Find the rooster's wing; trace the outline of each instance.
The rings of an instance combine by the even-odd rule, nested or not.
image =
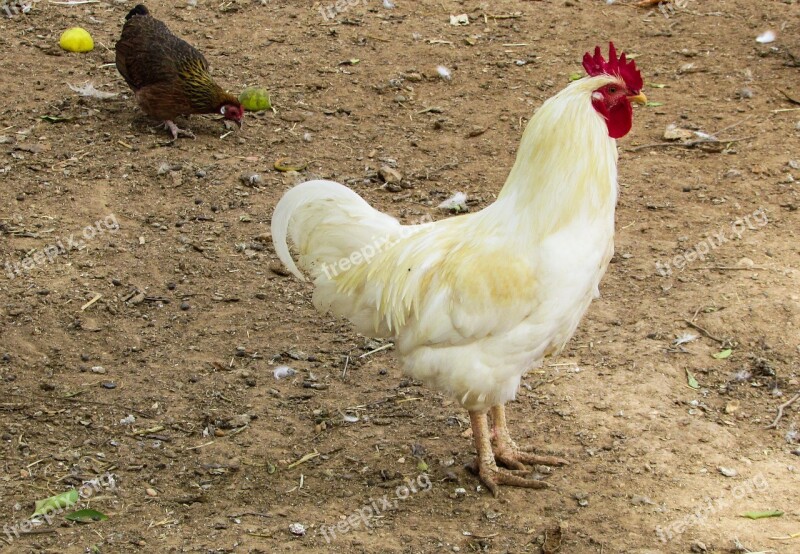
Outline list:
[[[116,64],[119,71],[131,88],[136,91],[149,86],[172,82],[184,78],[188,74],[208,71],[208,63],[204,56],[196,49],[185,41],[174,35],[164,23],[152,17],[143,6],[138,6],[129,13],[120,38],[116,45]]]

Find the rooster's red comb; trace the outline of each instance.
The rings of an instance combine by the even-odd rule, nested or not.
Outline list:
[[[634,60],[627,62],[625,52],[617,59],[615,45],[611,41],[609,44],[609,61],[605,60],[598,45],[595,49],[594,57],[588,52],[584,55],[583,62],[583,66],[590,76],[595,76],[605,74],[619,76],[624,80],[630,91],[634,94],[638,94],[643,86],[643,81],[639,71],[636,67]]]

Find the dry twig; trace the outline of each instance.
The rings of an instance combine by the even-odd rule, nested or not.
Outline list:
[[[645,149],[652,148],[672,147],[681,148],[692,148],[705,145],[715,145],[719,146],[754,139],[755,135],[749,136],[730,139],[713,139],[707,138],[695,139],[682,142],[668,142],[648,144],[630,148],[629,151],[634,152]]]
[[[708,338],[709,338],[718,342],[721,344],[725,344],[725,340],[715,336],[710,333],[709,331],[690,320],[684,319],[685,323],[686,323],[693,328],[699,331]]]
[[[779,89],[778,88],[778,92],[779,92],[791,103],[796,105],[800,105],[800,100],[798,100],[794,98],[784,91]]]
[[[39,399],[74,402],[82,404],[103,406],[115,408],[121,411],[126,411],[134,413],[147,419],[152,419],[152,415],[149,414],[128,406],[120,405],[112,403],[82,399],[70,396],[51,396],[47,395],[37,396],[11,392],[12,393],[5,393],[14,396],[32,399]]]
[[[784,410],[790,406],[800,398],[800,391],[790,399],[784,403],[777,407],[777,414],[775,418],[771,424],[765,427],[765,429],[772,429],[777,428],[778,423],[784,414]]]

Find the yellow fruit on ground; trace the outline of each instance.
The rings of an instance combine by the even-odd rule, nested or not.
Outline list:
[[[266,89],[258,87],[248,87],[243,90],[239,96],[239,100],[243,107],[248,111],[263,111],[271,108],[271,103],[269,95]]]
[[[82,28],[78,27],[74,27],[66,30],[61,34],[59,44],[62,49],[72,52],[88,52],[94,49],[94,42],[89,32]]]

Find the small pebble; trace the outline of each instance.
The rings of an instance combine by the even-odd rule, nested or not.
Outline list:
[[[286,277],[292,274],[279,262],[274,262],[269,265],[270,271],[280,276]]]
[[[111,381],[105,381],[101,384],[103,388],[111,390],[116,388],[117,386],[115,382]]]
[[[589,497],[588,493],[582,492],[577,492],[573,494],[573,498],[577,500],[579,506],[583,507],[587,507],[589,504],[588,497]]]
[[[292,523],[289,527],[289,531],[296,536],[304,536],[306,533],[306,528],[303,524],[299,523]]]
[[[183,311],[186,311],[190,309],[190,305],[187,301],[183,301],[180,305],[180,309]]]
[[[491,509],[486,509],[483,513],[484,516],[487,520],[492,521],[500,517],[501,514]]]
[[[151,488],[147,488],[145,492],[150,497],[157,497],[158,495],[157,491],[155,489]]]
[[[239,176],[239,180],[244,184],[250,186],[259,186],[262,182],[262,177],[257,173],[251,173],[245,172],[247,173],[243,173]]]
[[[734,477],[739,474],[738,473],[735,469],[723,467],[722,466],[718,467],[718,471],[723,475],[727,477]]]
[[[384,165],[379,169],[378,173],[382,181],[386,183],[398,183],[402,181],[402,174],[396,170],[388,166]]]
[[[289,349],[285,352],[287,356],[294,360],[303,361],[308,359],[308,355],[302,351],[294,348]]]

